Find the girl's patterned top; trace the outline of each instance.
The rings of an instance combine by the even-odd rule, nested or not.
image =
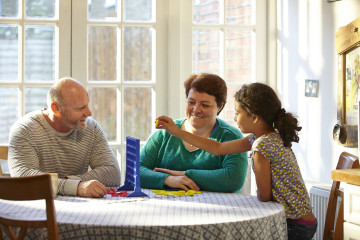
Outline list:
[[[285,147],[281,138],[277,132],[275,132],[270,134],[262,136],[255,140],[255,137],[252,133],[249,138],[249,141],[252,146],[252,152],[257,151],[270,161],[271,175],[271,183],[273,199],[283,205],[285,209],[287,218],[297,219],[307,214],[312,212],[309,195],[306,188],[295,156],[291,148]],[[254,170],[254,161],[252,156],[252,166]]]

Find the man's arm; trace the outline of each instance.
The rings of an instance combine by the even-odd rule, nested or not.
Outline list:
[[[118,187],[120,184],[120,171],[118,162],[116,157],[114,153],[111,149],[109,145],[105,135],[103,131],[98,124],[96,124],[95,131],[95,140],[91,150],[91,154],[89,164],[91,169],[87,172],[80,175],[72,176],[68,176],[69,178],[74,179],[78,179],[83,181],[96,180],[108,187]]]
[[[57,140],[51,141],[56,138],[44,125],[40,124],[37,118],[33,117],[34,118],[28,118],[16,123],[11,130],[9,142],[9,168],[11,175],[16,177],[25,176],[36,175],[53,172],[59,173],[59,177],[58,194],[63,195],[75,196],[77,195],[87,197],[96,195],[106,190],[105,186],[100,182],[96,183],[87,184],[88,181],[96,179],[97,178],[87,179],[82,179],[80,175],[72,175],[67,173],[74,171],[74,167],[72,163],[77,158],[68,158],[64,151],[64,148],[57,145]],[[115,162],[115,167],[110,167],[117,169],[117,176],[115,181],[120,181],[119,170],[116,159]],[[85,173],[88,169],[88,165],[83,167]],[[110,185],[114,186],[118,185]]]
[[[45,172],[40,170],[40,163],[38,155],[34,145],[36,142],[32,140],[32,134],[30,130],[26,127],[21,124],[15,124],[11,130],[10,134],[9,145],[9,153],[8,160],[9,168],[11,176],[16,177],[28,176],[44,174]],[[80,180],[63,179],[59,178],[58,181],[59,182],[58,189],[58,194],[62,195],[66,195],[75,196],[77,192],[77,188]],[[46,164],[53,165],[51,158],[45,158],[42,162],[42,164]]]

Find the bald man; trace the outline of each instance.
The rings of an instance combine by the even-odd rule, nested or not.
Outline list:
[[[17,177],[35,175],[46,173],[59,173],[58,194],[62,195],[88,197],[101,197],[107,194],[106,187],[115,187],[120,185],[120,174],[118,162],[107,141],[105,134],[97,122],[91,118],[92,113],[89,107],[90,98],[87,91],[82,84],[74,79],[68,77],[57,80],[48,92],[47,109],[29,113],[15,123],[10,131],[8,163],[11,176]]]

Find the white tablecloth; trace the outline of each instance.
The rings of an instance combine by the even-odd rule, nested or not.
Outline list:
[[[245,196],[240,194],[205,192],[191,196],[177,196],[173,197],[158,195],[147,189],[142,189],[149,197],[136,198],[114,197],[107,195],[103,198],[94,199],[58,196],[55,200],[55,205],[59,229],[60,239],[141,239],[217,239],[287,239],[287,231],[285,213],[283,206],[274,202],[259,202],[255,196]],[[44,203],[39,201],[29,202],[12,202],[0,200],[0,213],[16,216],[20,215],[24,217],[31,216],[45,217]],[[28,239],[47,239],[47,230],[37,229],[28,231]]]

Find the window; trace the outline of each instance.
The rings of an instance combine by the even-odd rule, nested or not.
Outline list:
[[[120,159],[124,155],[126,135],[140,138],[142,145],[154,129],[154,122],[156,117],[163,114],[176,118],[184,116],[185,98],[183,82],[190,74],[198,72],[210,72],[218,74],[226,80],[229,89],[228,102],[220,117],[233,124],[233,94],[243,83],[253,81],[264,81],[266,72],[265,31],[266,1],[243,0],[61,0],[0,0],[0,143],[7,144],[10,128],[14,122],[28,112],[45,107],[47,91],[55,79],[67,76],[71,76],[83,83],[89,90],[93,115],[103,128],[114,151],[117,155],[123,170],[125,162]]]
[[[242,84],[257,81],[266,82],[266,1],[246,0],[183,0],[181,1],[170,1],[170,15],[180,18],[180,22],[170,19],[170,36],[179,36],[178,43],[176,38],[171,39],[170,52],[170,79],[177,79],[170,83],[170,97],[169,102],[180,102],[180,108],[173,109],[169,108],[169,115],[182,118],[185,107],[185,97],[183,85],[184,80],[192,73],[208,72],[218,74],[226,81],[228,88],[227,104],[219,117],[234,125],[234,94],[240,88]]]
[[[61,0],[61,5],[59,0],[18,0],[14,1],[4,0],[0,0],[0,116],[0,143],[7,144],[11,126],[18,118],[31,111],[41,109],[46,106],[46,95],[47,91],[55,79],[62,75],[70,75],[70,66],[66,63],[70,62],[70,33],[71,27],[62,19],[70,19],[70,15],[69,0]]]
[[[240,1],[230,0],[220,1],[222,0],[193,0],[193,15],[192,19],[193,25],[192,36],[192,54],[193,72],[210,72],[222,76],[227,83],[229,92],[227,103],[222,117],[227,121],[232,124],[234,123],[234,104],[233,97],[235,93],[241,86],[241,84],[253,81],[252,76],[252,64],[254,47],[255,29],[255,1],[251,0],[244,0]]]
[[[105,131],[111,146],[116,153],[124,170],[126,161],[121,161],[121,156],[125,156],[124,151],[126,136],[138,137],[143,144],[154,129],[157,106],[156,102],[161,101],[167,96],[157,93],[165,79],[158,66],[164,66],[166,61],[163,54],[158,53],[163,50],[162,46],[166,45],[166,27],[164,16],[166,16],[166,5],[159,4],[154,0],[126,0],[122,1],[106,0],[90,0],[88,1],[73,1],[72,26],[73,30],[72,43],[72,76],[76,79],[81,80],[89,90],[90,96],[90,107],[93,113],[93,118],[97,120]]]

